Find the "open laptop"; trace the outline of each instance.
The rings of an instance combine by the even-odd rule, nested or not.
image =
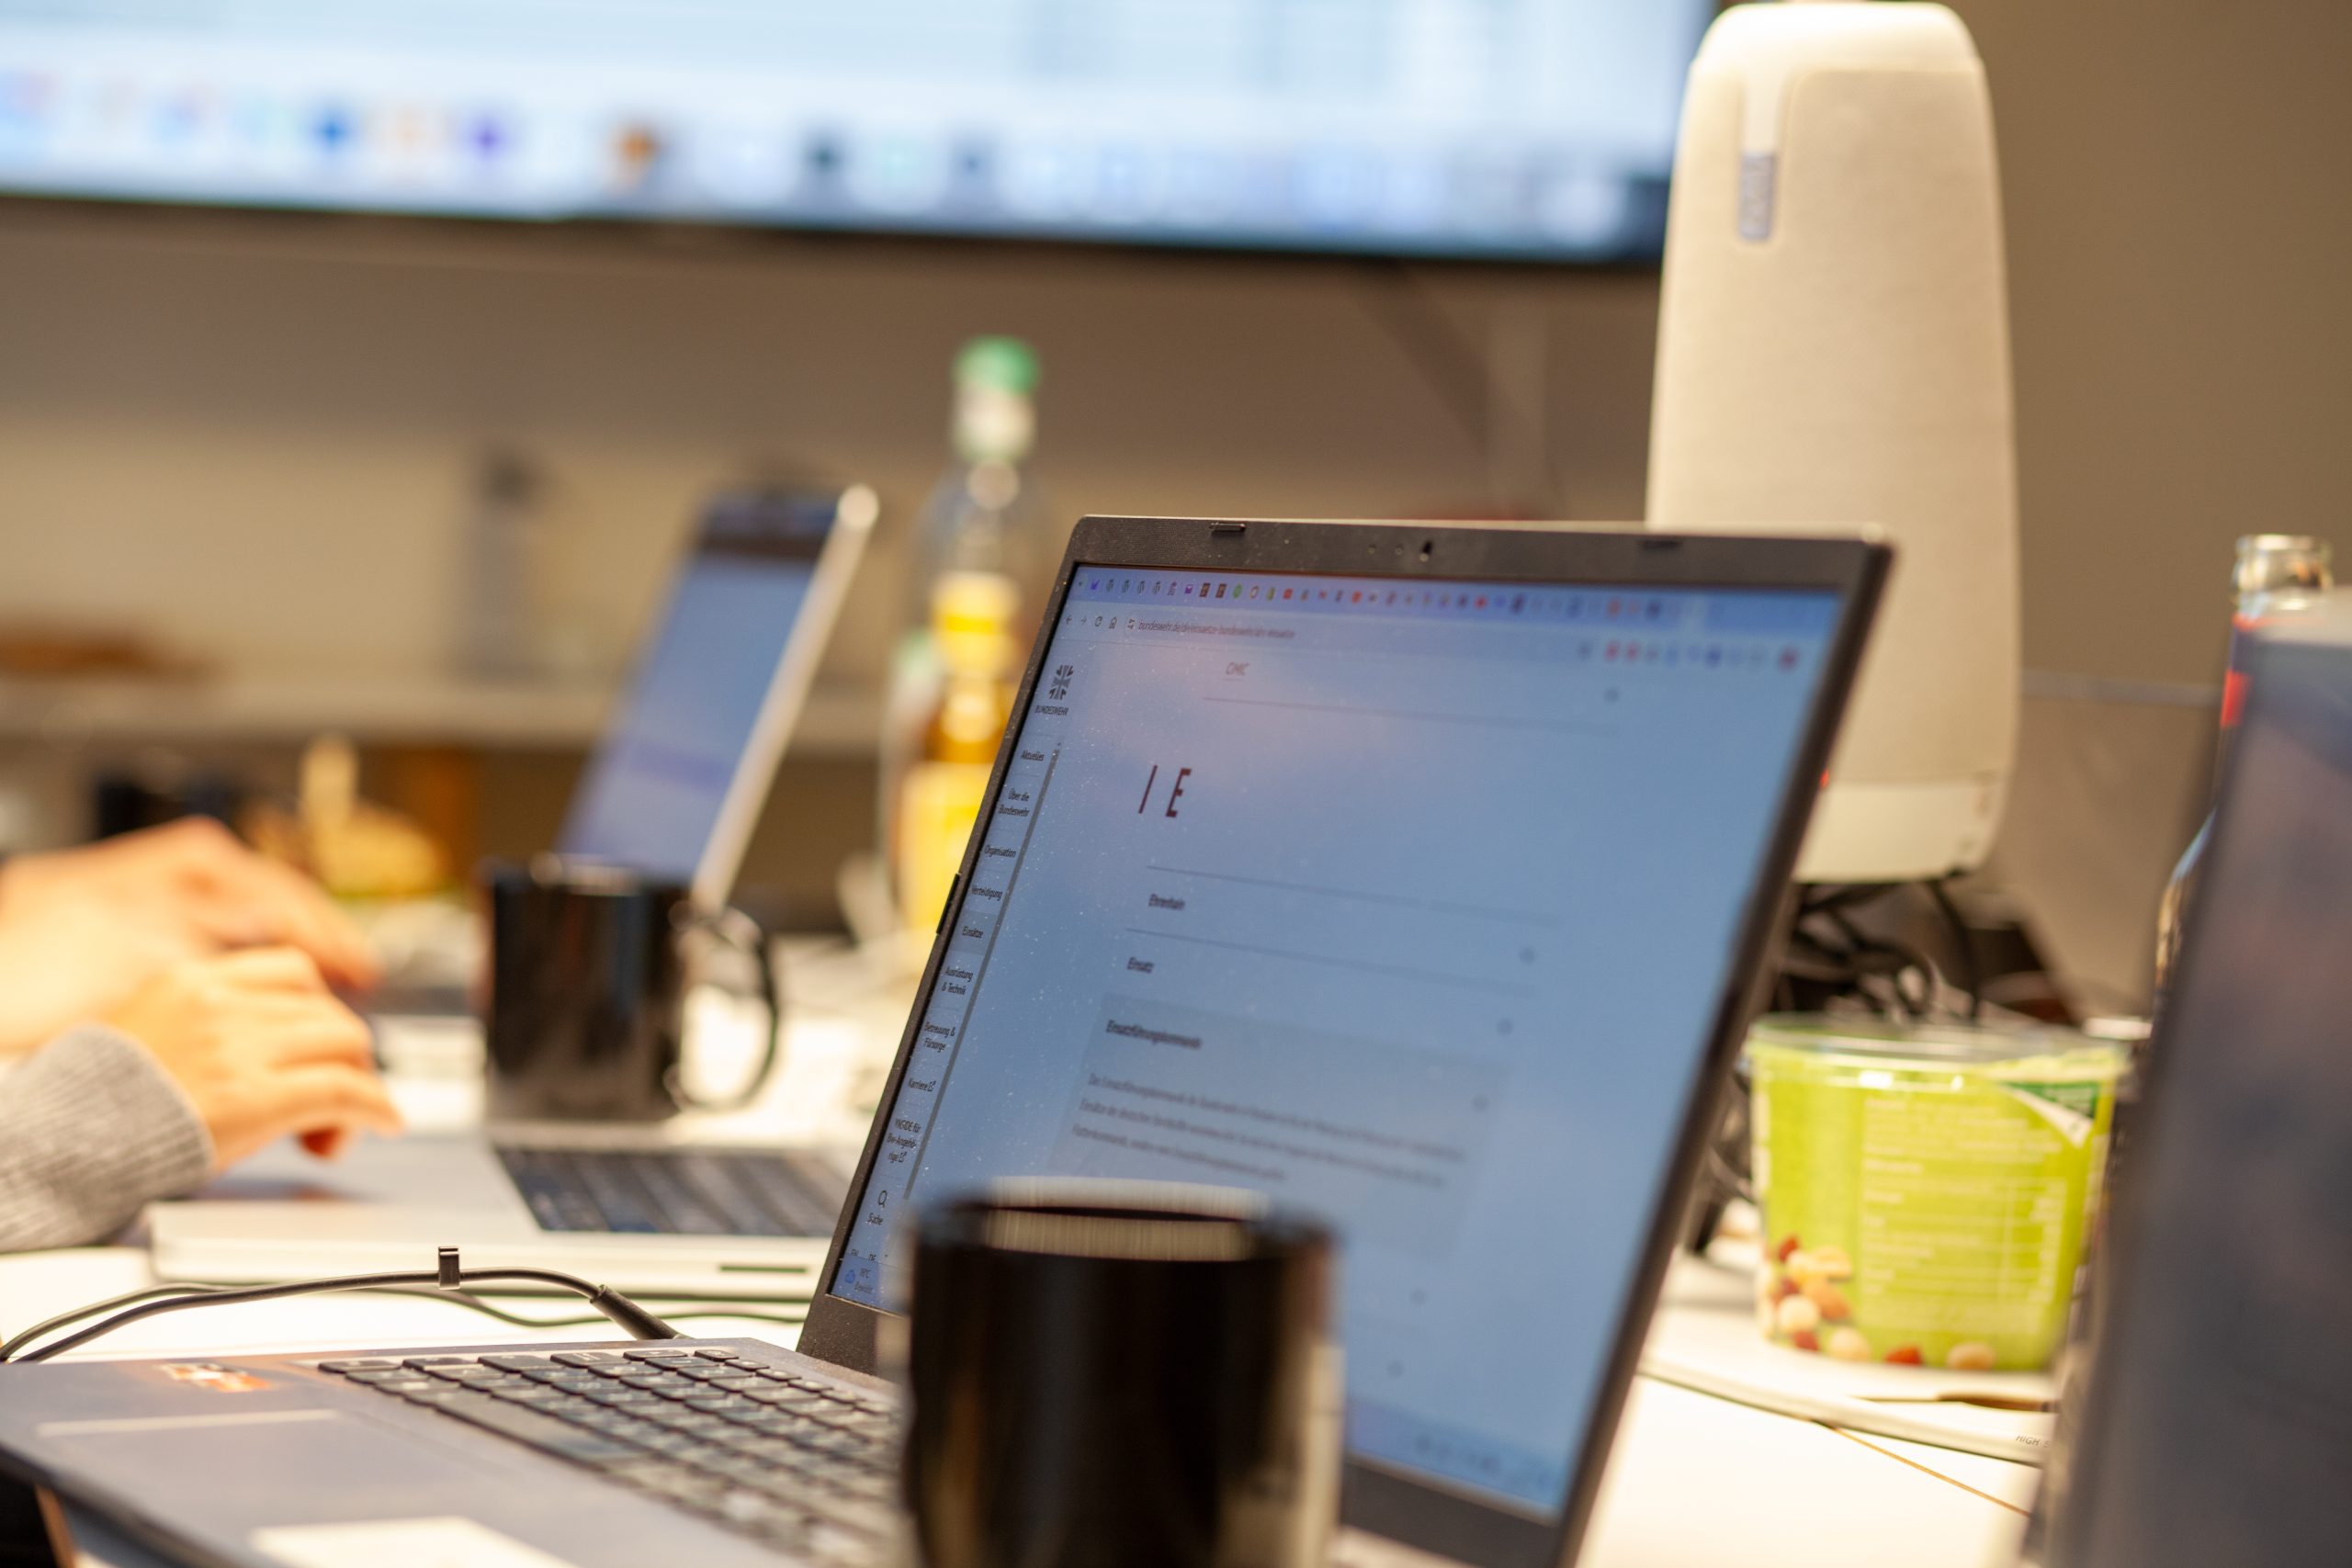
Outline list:
[[[2098,1295],[2104,1316],[2080,1409],[2069,1409],[2038,1517],[2033,1557],[2050,1568],[2182,1568],[2226,1562],[2310,1568],[2352,1563],[2352,599],[2337,595],[2322,623],[2264,635],[2252,655],[2246,707],[2228,760],[2200,884],[2190,900],[2181,966],[2152,1043],[2141,1122],[2117,1184],[2112,1253]]]
[[[672,1129],[590,1126],[492,1129],[490,1134],[364,1143],[331,1168],[279,1149],[225,1179],[203,1200],[151,1206],[148,1231],[163,1278],[239,1282],[400,1267],[440,1241],[490,1247],[536,1266],[594,1274],[625,1290],[696,1294],[807,1295],[845,1191],[850,1159],[839,1150],[672,1147]],[[724,905],[876,514],[875,493],[859,485],[844,491],[771,488],[725,491],[709,504],[571,803],[557,852],[688,885],[705,908]]]
[[[725,904],[878,511],[876,493],[861,484],[841,491],[767,489],[724,492],[707,507],[693,547],[571,802],[556,849],[564,857],[598,861],[689,884],[699,906],[714,908]]]
[[[876,1348],[901,1291],[899,1218],[925,1201],[1024,1175],[1166,1178],[1250,1188],[1329,1217],[1342,1236],[1349,1403],[1344,1559],[1525,1568],[1565,1562],[1577,1541],[1883,575],[1887,552],[1869,542],[1327,524],[1089,519],[1078,527],[846,1208],[797,1354],[749,1340],[551,1349],[0,1367],[0,1461],[153,1541],[236,1568],[402,1558],[599,1568],[876,1561],[895,1525],[893,1398]]]

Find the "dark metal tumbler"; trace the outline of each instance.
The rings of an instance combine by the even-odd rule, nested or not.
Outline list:
[[[737,1104],[755,1094],[774,1067],[780,1028],[775,981],[764,941],[745,916],[697,911],[684,886],[655,881],[623,869],[543,858],[527,865],[492,863],[481,874],[490,931],[490,980],[485,1016],[491,1115],[500,1120],[661,1120],[693,1103],[679,1082],[686,978],[680,945],[690,931],[707,930],[753,958],[771,1024],[762,1062],[748,1089],[725,1103]]]
[[[919,1219],[908,1369],[913,1405],[905,1466],[914,1562],[925,1568],[1306,1568],[1323,1563],[1337,1515],[1342,1396],[1333,1328],[1334,1255],[1329,1232],[1306,1221],[1237,1214],[1224,1194],[1131,1189],[1114,1198],[961,1201],[931,1209]]]

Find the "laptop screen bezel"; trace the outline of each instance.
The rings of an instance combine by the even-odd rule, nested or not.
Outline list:
[[[2109,1177],[2109,1206],[2087,1339],[2069,1349],[2086,1358],[2088,1370],[2067,1386],[2053,1446],[2023,1546],[2025,1561],[2051,1568],[2094,1568],[2129,1553],[2101,1534],[2102,1492],[2120,1479],[2110,1466],[2127,1382],[2162,1376],[2163,1362],[2149,1359],[2139,1344],[2143,1310],[2136,1293],[2143,1254],[2167,1223],[2150,1192],[2163,1166],[2187,1157],[2174,1148],[2202,1102],[2188,1097],[2199,1051],[2223,1058],[2234,1041],[2201,1045],[2188,1031],[2211,967],[2224,962],[2199,936],[2225,916],[2230,887],[2225,868],[2235,863],[2242,841],[2277,831],[2240,803],[2249,740],[2278,723],[2298,688],[2335,687],[2352,668],[2352,599],[2337,599],[2322,620],[2253,630],[2245,662],[2245,703],[2214,789],[2203,866],[2179,919],[2186,935],[2143,1057],[2138,1065],[2138,1107],[2127,1158]]]
[[[1580,1538],[1679,1227],[1702,1144],[1712,1134],[1721,1089],[1751,1009],[1750,988],[1781,906],[1891,555],[1870,538],[1654,534],[1633,528],[1088,517],[1075,527],[1042,625],[1054,626],[1080,570],[1129,568],[1692,589],[1815,591],[1837,594],[1840,610],[1825,650],[1818,693],[1777,796],[1773,833],[1744,903],[1725,985],[1712,1016],[1708,1043],[1673,1139],[1672,1167],[1646,1224],[1636,1275],[1612,1334],[1606,1371],[1555,1517],[1544,1519],[1352,1456],[1346,1462],[1343,1523],[1465,1562],[1511,1568],[1564,1562]],[[876,1372],[883,1325],[896,1316],[834,1292],[832,1287],[918,1034],[983,837],[974,833],[944,910],[902,1037],[821,1270],[797,1348],[804,1353],[862,1372]],[[978,815],[984,822],[995,808],[1015,739],[1028,713],[1051,637],[1036,637]]]

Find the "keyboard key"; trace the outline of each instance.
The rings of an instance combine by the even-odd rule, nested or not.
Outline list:
[[[595,1464],[641,1457],[642,1451],[629,1445],[485,1396],[465,1395],[435,1405],[443,1413],[524,1442],[535,1448],[580,1463]]]
[[[399,1370],[403,1365],[400,1360],[372,1358],[327,1360],[318,1363],[318,1370],[330,1373],[342,1374],[382,1371]]]
[[[743,1396],[772,1407],[792,1410],[825,1409],[831,1404],[819,1396],[790,1387],[768,1384],[746,1391]]]
[[[611,1351],[575,1351],[557,1353],[548,1359],[557,1365],[574,1368],[596,1369],[613,1365],[623,1359]]]
[[[603,1434],[641,1448],[649,1442],[669,1437],[666,1429],[649,1422],[628,1420],[601,1429]]]
[[[888,1536],[896,1526],[896,1510],[877,1503],[842,1495],[819,1493],[812,1499],[812,1507],[831,1522],[842,1528],[878,1538]]]
[[[773,1474],[773,1467],[754,1456],[739,1452],[733,1457],[710,1461],[706,1468],[714,1473],[724,1477],[748,1489],[754,1489]]]
[[[435,1406],[456,1400],[490,1397],[467,1388],[438,1380],[421,1380],[418,1387],[399,1389],[399,1395],[412,1404]]]
[[[778,1438],[746,1426],[732,1426],[729,1429],[707,1434],[707,1439],[713,1444],[729,1449],[738,1453],[760,1457],[770,1456],[781,1445]]]
[[[563,1391],[549,1388],[526,1381],[512,1386],[503,1386],[488,1391],[511,1403],[529,1406],[553,1406],[568,1403],[572,1396]]]
[[[552,1356],[530,1354],[500,1354],[481,1357],[481,1365],[503,1371],[521,1372],[551,1367],[557,1364]]]
[[[662,1404],[667,1403],[661,1394],[652,1391],[621,1386],[608,1386],[587,1391],[582,1396],[600,1404],[619,1408]]]

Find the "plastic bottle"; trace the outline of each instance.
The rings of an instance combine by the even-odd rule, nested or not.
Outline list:
[[[537,467],[518,453],[496,449],[484,457],[475,476],[472,512],[467,523],[457,665],[462,676],[493,680],[526,678],[539,673],[541,617],[537,537],[543,527],[544,482]]]
[[[2309,536],[2259,535],[2240,537],[2233,580],[2237,600],[2222,702],[2216,755],[2217,776],[2245,702],[2251,634],[2258,628],[2309,615],[2332,584],[2332,550],[2326,542]],[[2184,937],[2185,919],[2202,864],[2211,824],[2210,812],[2181,856],[2159,903],[2153,1016],[2160,1013]]]
[[[1025,344],[989,336],[968,343],[956,361],[955,455],[920,519],[906,636],[895,662],[881,757],[883,848],[901,919],[908,929],[928,932],[935,924],[979,807],[990,765],[1011,712],[1021,660],[1036,624],[1044,558],[1050,542],[1047,513],[1026,464],[1035,440],[1034,396],[1038,362]]]

